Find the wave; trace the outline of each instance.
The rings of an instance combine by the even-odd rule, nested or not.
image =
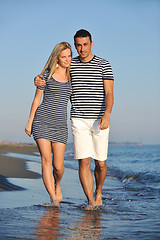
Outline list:
[[[133,172],[128,172],[121,170],[117,168],[109,168],[108,166],[108,175],[110,175],[112,177],[119,179],[121,182],[126,183],[133,182],[133,181],[138,183],[141,184],[156,184],[160,182],[160,177],[157,173],[143,172],[137,172],[139,173]]]

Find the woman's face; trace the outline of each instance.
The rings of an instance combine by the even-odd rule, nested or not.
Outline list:
[[[70,66],[71,62],[71,57],[72,59],[71,54],[71,50],[68,48],[62,51],[61,52],[58,57],[58,61],[57,62],[61,67],[66,68]]]

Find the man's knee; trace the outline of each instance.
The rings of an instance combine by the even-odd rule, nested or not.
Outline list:
[[[101,161],[95,160],[95,163],[96,167],[99,171],[103,171],[107,169],[106,161]]]
[[[79,168],[81,168],[85,169],[90,168],[90,158],[87,158],[78,160],[79,162]]]

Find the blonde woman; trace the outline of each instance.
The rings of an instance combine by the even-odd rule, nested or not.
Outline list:
[[[45,85],[41,87],[37,87],[34,99],[32,105],[29,118],[25,130],[25,131],[30,137],[33,133],[33,137],[37,144],[41,155],[42,165],[42,176],[44,184],[50,196],[52,206],[59,206],[59,204],[62,200],[62,195],[60,186],[60,182],[64,173],[64,164],[63,166],[64,158],[65,148],[67,141],[68,134],[67,123],[67,106],[71,93],[70,76],[71,52],[71,47],[69,43],[65,42],[61,42],[55,46],[42,72],[39,76],[45,80]],[[41,104],[40,103],[43,94],[43,100]],[[53,152],[53,160],[52,157],[52,150]]]

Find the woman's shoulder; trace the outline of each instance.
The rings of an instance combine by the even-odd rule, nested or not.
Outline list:
[[[49,74],[49,69],[47,69],[49,68],[45,69],[42,75],[43,75],[43,78],[46,82],[48,80]]]

